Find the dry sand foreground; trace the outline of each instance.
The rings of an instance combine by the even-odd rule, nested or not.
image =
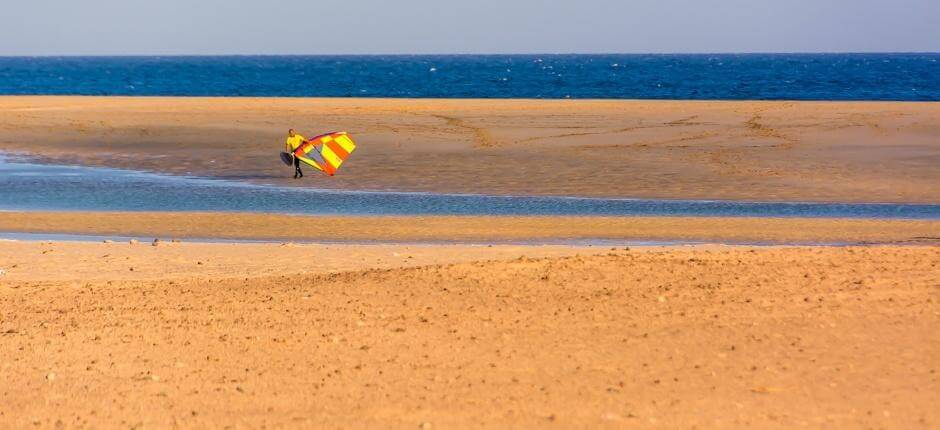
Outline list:
[[[887,102],[613,101],[183,98],[0,97],[0,150],[28,152],[50,161],[100,165],[318,187],[487,193],[668,198],[815,201],[919,202],[940,203],[940,104]],[[346,129],[358,139],[361,147],[336,178],[310,177],[299,183],[287,178],[293,173],[276,158],[287,129],[293,127],[307,134]]]
[[[940,336],[940,247],[770,248],[718,247],[593,250],[551,247],[493,247],[481,258],[477,248],[448,245],[436,247],[221,244],[169,244],[160,246],[92,243],[0,242],[0,315],[0,428],[47,427],[153,427],[500,428],[515,427],[558,428],[794,428],[936,428],[940,423]],[[271,267],[275,274],[250,271],[255,266]],[[337,266],[343,273],[324,273]]]

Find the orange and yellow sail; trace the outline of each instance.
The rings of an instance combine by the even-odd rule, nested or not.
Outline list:
[[[335,132],[318,136],[303,143],[292,153],[301,161],[321,171],[330,176],[333,176],[342,164],[357,147],[351,137],[345,132]]]

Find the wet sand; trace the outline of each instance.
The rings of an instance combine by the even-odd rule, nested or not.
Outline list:
[[[590,250],[559,247],[493,247],[480,257],[477,248],[447,245],[435,247],[238,244],[169,244],[0,242],[0,333],[0,427],[129,427],[510,428],[935,428],[938,424],[940,341],[940,246],[812,247],[757,248],[714,246]]]
[[[940,203],[940,104],[889,102],[613,101],[188,98],[0,97],[0,150],[25,152],[52,162],[77,163],[325,188],[508,194],[782,201],[906,202]],[[337,177],[310,176],[300,183],[288,179],[292,171],[277,160],[286,129],[293,127],[306,134],[336,130],[350,131],[359,141],[359,149]]]
[[[79,234],[113,236],[180,238],[259,239],[291,241],[402,242],[455,242],[533,241],[540,242],[589,240],[594,239],[703,242],[812,244],[819,243],[937,243],[940,239],[940,220],[887,220],[851,219],[687,217],[617,217],[463,216],[299,216],[272,214],[234,213],[112,212],[0,212],[0,232]]]

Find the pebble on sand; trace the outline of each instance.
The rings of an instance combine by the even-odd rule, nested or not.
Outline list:
[[[135,239],[130,239],[129,242],[129,244],[134,245],[139,243],[139,241]]]
[[[161,242],[159,238],[155,238],[152,243],[152,246],[158,246],[162,243]]]

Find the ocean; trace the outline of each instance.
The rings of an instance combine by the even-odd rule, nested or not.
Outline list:
[[[915,54],[714,54],[692,55],[458,55],[347,56],[97,57],[0,57],[0,95],[236,96],[325,97],[618,99],[757,100],[863,100],[940,101],[940,53]]]

